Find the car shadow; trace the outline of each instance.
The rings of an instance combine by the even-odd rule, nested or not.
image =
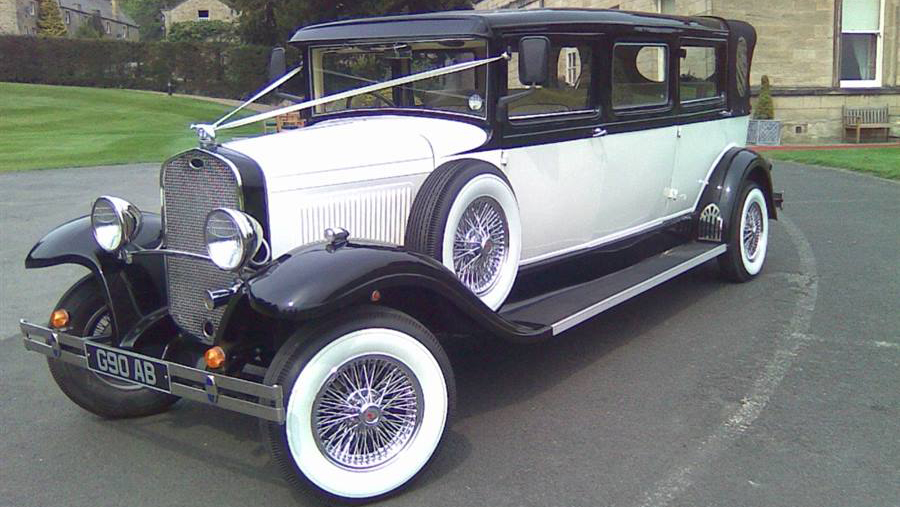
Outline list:
[[[559,384],[618,348],[665,324],[669,318],[712,297],[724,286],[713,261],[607,311],[587,322],[546,342],[526,345],[508,343],[482,336],[454,337],[445,344],[456,378],[458,399],[456,422],[503,407],[522,403]],[[281,478],[281,472],[269,456],[268,450],[260,439],[257,419],[201,404],[180,402],[170,412],[138,420],[100,422],[115,431],[206,463],[218,468],[289,491],[299,505],[318,505],[313,498],[297,494]],[[463,464],[471,453],[471,444],[466,437],[451,428],[445,437],[444,448],[435,458],[430,467],[410,488],[417,489],[450,473]],[[209,439],[218,439],[220,443],[208,445]]]

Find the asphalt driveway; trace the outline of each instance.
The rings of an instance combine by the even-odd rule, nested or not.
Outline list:
[[[773,223],[766,269],[752,284],[721,283],[711,262],[564,334],[552,342],[534,346],[461,344],[450,350],[459,385],[459,415],[443,451],[429,471],[405,493],[384,505],[485,506],[900,506],[900,184],[851,173],[779,163],[775,172],[776,186],[786,192],[784,219]],[[0,174],[0,453],[0,506],[314,505],[311,500],[291,494],[257,437],[255,419],[185,402],[166,414],[138,420],[104,422],[70,403],[53,383],[42,357],[22,350],[15,322],[22,317],[43,321],[59,296],[85,270],[69,266],[24,272],[22,261],[30,246],[54,225],[87,212],[98,194],[120,195],[147,210],[158,210],[157,165]]]

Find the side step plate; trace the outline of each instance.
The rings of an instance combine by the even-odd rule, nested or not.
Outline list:
[[[723,244],[694,242],[674,248],[622,270],[582,284],[514,304],[501,309],[501,315],[508,320],[551,326],[553,336],[569,329],[611,308],[669,280],[724,253],[728,247]]]

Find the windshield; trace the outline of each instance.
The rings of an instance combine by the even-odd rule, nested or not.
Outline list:
[[[487,53],[486,42],[477,40],[444,40],[440,41],[396,42],[365,45],[312,48],[313,98],[319,98],[377,83],[434,69],[485,58]],[[485,117],[486,65],[475,68],[393,87],[318,106],[313,112],[320,114],[353,109],[408,108],[445,111]]]

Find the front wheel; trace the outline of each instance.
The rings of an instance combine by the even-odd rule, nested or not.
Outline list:
[[[766,257],[769,228],[766,200],[761,187],[752,181],[747,181],[741,186],[740,199],[732,214],[728,234],[728,249],[726,253],[719,257],[719,264],[724,276],[728,279],[737,282],[745,282],[756,276],[762,269]]]
[[[54,379],[65,395],[82,408],[104,418],[125,418],[146,416],[166,411],[179,398],[77,367],[53,358],[48,358],[48,365]],[[102,293],[102,288],[94,276],[88,276],[76,283],[59,301],[56,308],[65,310],[69,313],[71,334],[84,337],[91,337],[115,345],[118,340],[112,334],[111,314]]]
[[[276,462],[284,473],[287,481],[300,490],[343,502],[364,502],[396,493],[424,470],[440,448],[455,402],[455,389],[449,360],[432,334],[418,322],[405,314],[385,308],[362,308],[297,332],[281,347],[266,374],[265,384],[284,386],[286,418],[284,425],[262,421],[261,429]]]

